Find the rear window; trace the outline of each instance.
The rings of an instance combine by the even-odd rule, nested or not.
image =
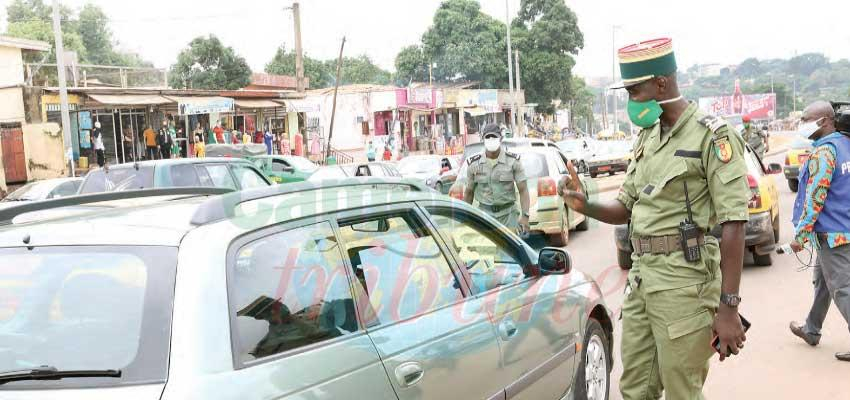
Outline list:
[[[318,181],[332,179],[345,179],[349,174],[340,167],[336,166],[331,166],[329,167],[324,167],[320,168],[313,174],[309,177],[308,181]],[[353,169],[350,171],[351,175],[355,175]]]
[[[0,387],[0,391],[28,388],[44,389],[123,385],[166,381],[177,249],[156,246],[122,247],[75,246],[65,247],[0,249],[0,288],[0,367],[0,372],[33,368],[44,365],[63,370],[94,370],[117,369],[122,371],[121,378],[66,378],[61,380],[8,382]]]
[[[154,184],[154,167],[150,166],[139,166],[138,169],[131,167],[100,169],[89,172],[79,192],[85,194],[90,193],[122,191],[153,188]]]
[[[534,178],[538,178],[551,175],[550,174],[546,158],[543,154],[535,153],[523,153],[520,158],[521,163],[525,170],[526,177],[530,179]]]

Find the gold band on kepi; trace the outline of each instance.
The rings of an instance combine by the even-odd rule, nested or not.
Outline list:
[[[660,38],[629,45],[618,50],[618,56],[622,81],[612,86],[612,89],[623,88],[638,84],[658,76],[665,76],[676,72],[677,67],[671,38]]]

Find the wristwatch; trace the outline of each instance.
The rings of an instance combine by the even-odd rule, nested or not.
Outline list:
[[[736,294],[721,294],[720,301],[721,303],[726,305],[730,307],[736,307],[740,304],[741,300],[742,300],[740,296]]]

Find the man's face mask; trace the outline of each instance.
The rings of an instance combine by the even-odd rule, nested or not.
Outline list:
[[[802,123],[798,126],[797,132],[796,132],[798,136],[804,139],[811,140],[813,135],[820,129],[819,122],[824,119],[820,117],[820,119],[813,121]]]
[[[494,152],[498,150],[502,141],[499,138],[495,137],[487,137],[489,138],[485,138],[484,143],[485,149],[489,152]]]
[[[641,102],[635,101],[630,99],[627,106],[627,111],[631,121],[637,126],[644,128],[652,127],[660,117],[663,112],[661,105],[680,100],[683,97],[681,96],[675,98],[661,101],[652,100]]]

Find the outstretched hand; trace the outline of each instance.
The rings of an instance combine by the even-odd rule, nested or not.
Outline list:
[[[560,196],[562,196],[567,206],[572,209],[581,212],[581,211],[586,203],[587,199],[581,184],[581,181],[572,163],[573,162],[568,162],[567,167],[569,175],[563,176],[558,185],[558,192]]]

